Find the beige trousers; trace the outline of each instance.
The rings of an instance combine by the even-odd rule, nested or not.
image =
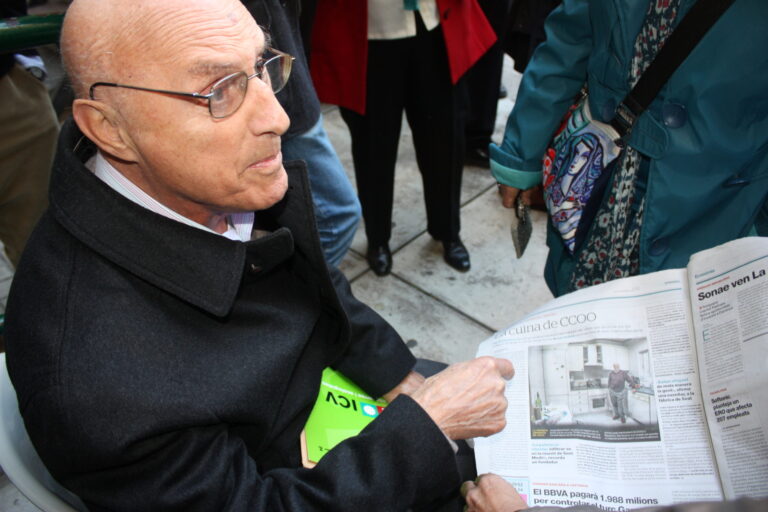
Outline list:
[[[6,252],[14,266],[18,264],[19,258],[32,229],[47,205],[48,185],[59,126],[45,86],[17,63],[8,74],[0,79],[0,239],[4,243]]]

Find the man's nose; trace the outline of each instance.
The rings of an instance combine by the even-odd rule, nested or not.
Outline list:
[[[244,107],[247,109],[249,129],[256,135],[261,135],[267,133],[274,133],[278,135],[284,134],[288,129],[290,121],[285,111],[280,104],[270,86],[259,80],[254,80],[253,87],[249,87],[244,100]]]

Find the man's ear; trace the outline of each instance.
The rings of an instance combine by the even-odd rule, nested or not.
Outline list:
[[[138,157],[129,136],[121,124],[122,120],[116,110],[109,105],[100,101],[85,99],[75,99],[72,109],[73,116],[78,126],[85,136],[92,141],[104,152],[126,162],[136,162]]]

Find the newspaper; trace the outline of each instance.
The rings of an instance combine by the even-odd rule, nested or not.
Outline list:
[[[768,496],[768,238],[751,237],[737,240],[692,256],[687,269],[676,269],[604,283],[556,299],[480,344],[477,354],[509,358],[515,364],[516,374],[505,389],[509,404],[506,429],[493,436],[474,440],[478,473],[496,472],[514,485],[531,506],[544,505],[567,506],[587,504],[614,511],[689,501]]]

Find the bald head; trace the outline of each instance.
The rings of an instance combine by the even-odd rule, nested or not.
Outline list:
[[[73,105],[73,117],[83,135],[96,145],[108,163],[155,200],[189,219],[222,233],[226,228],[225,213],[260,210],[272,206],[283,197],[288,185],[280,150],[280,137],[290,124],[269,83],[256,74],[257,64],[267,53],[265,35],[239,0],[75,0],[68,10],[62,30],[62,53],[77,95]],[[242,73],[247,77],[238,108],[225,117],[212,117],[209,102],[189,95],[194,92],[205,95],[224,78]],[[88,88],[96,82],[116,83],[119,87],[100,86],[94,90],[94,98],[88,98]]]
[[[218,31],[223,36],[246,29],[254,21],[239,0],[75,0],[68,9],[62,29],[61,48],[64,63],[78,98],[87,97],[89,85],[98,81],[107,81],[137,83],[151,76],[151,67],[165,65],[174,58],[174,51],[200,43],[195,40],[195,25],[204,23],[209,33]]]

